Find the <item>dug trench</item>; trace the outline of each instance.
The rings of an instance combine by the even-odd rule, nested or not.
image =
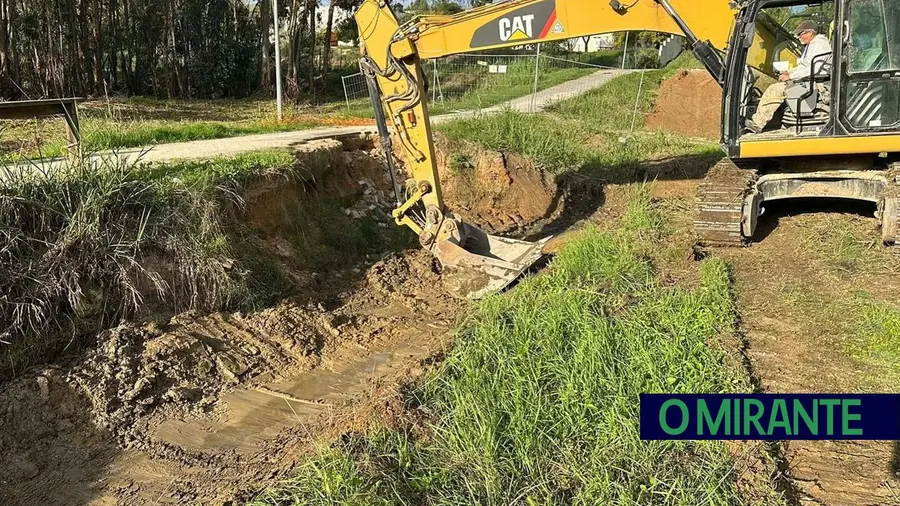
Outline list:
[[[266,170],[242,183],[234,206],[219,208],[222,220],[239,222],[241,233],[226,237],[234,254],[219,261],[230,274],[256,272],[250,284],[266,297],[243,295],[254,303],[231,302],[215,312],[199,307],[186,311],[145,291],[143,307],[96,332],[45,350],[46,356],[12,367],[0,389],[0,503],[12,505],[164,504],[240,504],[284,476],[321,441],[363,428],[374,415],[389,421],[399,409],[402,387],[421,375],[452,341],[453,330],[467,303],[445,295],[434,259],[416,246],[414,238],[393,225],[388,213],[394,202],[381,154],[372,148],[372,139],[351,137],[296,146],[294,171]],[[468,220],[492,232],[521,236],[588,214],[588,199],[579,197],[580,206],[566,208],[566,196],[573,191],[586,196],[587,185],[564,187],[522,157],[441,142],[440,163],[448,204]],[[185,290],[167,266],[171,261],[157,252],[135,259],[167,282],[172,291]],[[589,191],[596,210],[603,193]]]

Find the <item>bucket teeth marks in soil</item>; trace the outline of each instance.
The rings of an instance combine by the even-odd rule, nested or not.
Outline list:
[[[176,315],[167,325],[123,325],[100,334],[98,345],[69,370],[51,370],[44,376],[22,378],[0,386],[0,428],[0,467],[15,470],[1,477],[0,504],[31,504],[27,498],[41,498],[41,504],[179,504],[198,500],[202,504],[249,499],[247,488],[263,488],[311,447],[312,435],[349,430],[344,422],[363,419],[375,404],[383,387],[403,383],[426,360],[445,349],[461,303],[435,289],[440,279],[427,252],[416,250],[403,254],[391,254],[367,269],[322,275],[327,289],[305,303],[286,301],[276,307],[249,314]],[[94,486],[81,495],[79,487]],[[60,476],[65,468],[78,471]]]

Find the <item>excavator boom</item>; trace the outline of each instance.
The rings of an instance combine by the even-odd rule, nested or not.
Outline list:
[[[628,3],[587,0],[514,0],[486,5],[453,15],[427,15],[401,23],[384,0],[364,0],[355,14],[361,41],[361,67],[366,76],[381,140],[394,182],[397,206],[393,214],[396,222],[409,227],[418,235],[421,245],[431,251],[443,265],[445,286],[456,295],[477,298],[500,290],[513,281],[542,256],[543,243],[532,243],[492,236],[458,219],[444,206],[424,88],[426,81],[420,60],[468,52],[518,46],[619,31],[655,31],[686,36],[697,56],[717,80],[721,80],[722,62],[718,50],[725,49],[736,14],[727,0],[632,0]],[[402,186],[398,181],[392,155],[395,140],[399,143],[409,178]]]

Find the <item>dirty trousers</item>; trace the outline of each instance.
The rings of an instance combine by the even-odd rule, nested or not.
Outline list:
[[[764,127],[768,122],[772,120],[775,114],[785,99],[786,82],[776,82],[768,87],[762,96],[757,110],[752,119],[754,123],[760,127]]]

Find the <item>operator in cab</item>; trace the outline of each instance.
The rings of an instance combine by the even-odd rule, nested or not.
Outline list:
[[[756,134],[762,131],[773,118],[785,99],[785,91],[789,81],[801,81],[810,79],[812,62],[816,57],[832,52],[831,42],[825,35],[819,34],[817,24],[809,19],[799,25],[794,34],[805,47],[796,67],[786,72],[781,72],[778,77],[779,81],[769,86],[762,96],[756,112],[750,121],[746,121],[745,129]],[[825,77],[830,76],[832,63],[831,58],[827,56],[824,61],[820,58],[816,60],[815,77]]]

